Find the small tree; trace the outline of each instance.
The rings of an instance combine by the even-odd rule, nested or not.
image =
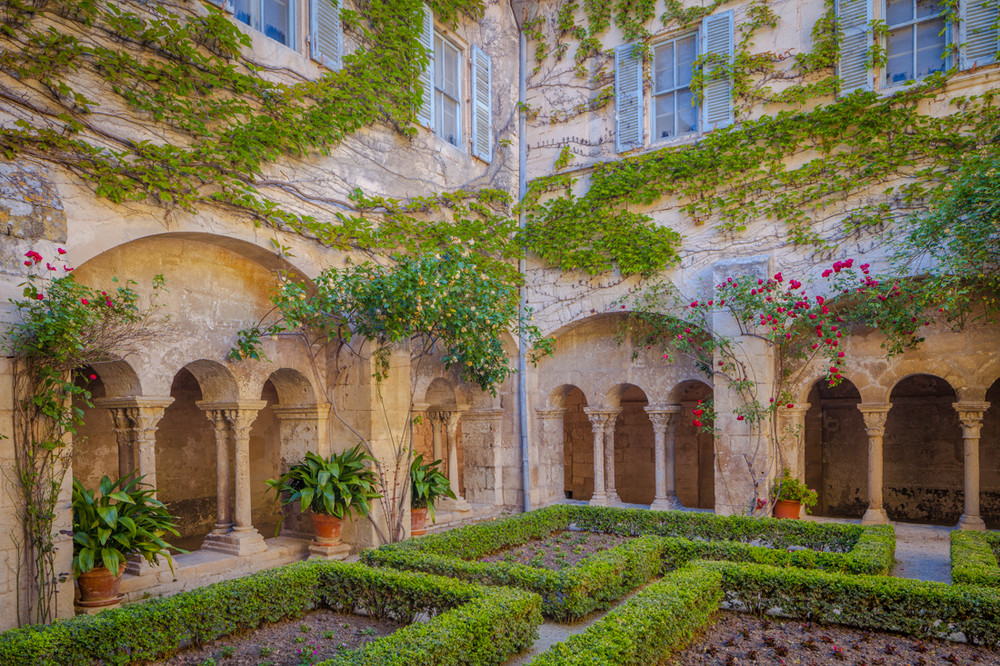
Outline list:
[[[405,536],[404,512],[409,503],[409,475],[413,454],[413,393],[421,361],[438,352],[447,368],[456,367],[461,378],[492,394],[513,371],[502,342],[503,332],[510,331],[532,344],[533,358],[550,351],[550,342],[519,313],[518,274],[507,265],[464,250],[396,257],[390,266],[369,262],[324,270],[312,286],[283,274],[272,299],[276,309],[255,326],[242,331],[230,356],[236,359],[263,359],[261,337],[287,332],[296,333],[316,359],[332,345],[337,356],[346,352],[372,361],[383,415],[391,435],[391,458],[385,461],[376,454],[370,441],[337,413],[333,385],[324,390],[336,418],[353,432],[375,458],[374,466],[384,491],[380,502],[389,530],[385,533],[373,518],[372,523],[382,542],[398,541]],[[409,348],[411,359],[409,414],[402,431],[394,431],[385,409],[380,386],[389,374],[390,353],[399,344]]]

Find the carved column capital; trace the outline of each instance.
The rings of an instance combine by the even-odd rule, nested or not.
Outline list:
[[[889,411],[892,405],[887,403],[860,403],[858,408],[864,418],[866,430],[869,437],[879,437],[884,436],[886,419]]]
[[[983,418],[991,403],[986,402],[982,402],[960,401],[961,402],[952,403],[958,414],[959,419],[963,427],[963,438],[979,438],[981,431]]]
[[[668,427],[674,424],[676,415],[682,411],[681,405],[646,405],[645,410],[655,430],[664,430]]]
[[[565,415],[567,411],[565,408],[540,408],[536,410],[536,414],[541,420],[558,419],[562,419]]]
[[[590,420],[595,433],[604,432],[608,427],[612,427],[621,409],[592,408],[588,407],[583,410],[587,415]]]

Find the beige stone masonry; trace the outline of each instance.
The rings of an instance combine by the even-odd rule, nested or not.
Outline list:
[[[654,501],[649,508],[653,510],[673,510],[683,508],[676,494],[675,461],[675,434],[676,418],[683,408],[679,405],[671,405],[663,406],[649,405],[644,408],[654,427],[655,491]]]
[[[980,514],[980,459],[979,455],[980,437],[984,416],[991,404],[986,402],[955,402],[954,406],[959,416],[963,431],[964,455],[964,512],[958,523],[959,529],[983,531],[987,528]]]
[[[863,403],[858,406],[864,418],[866,430],[869,439],[868,458],[868,477],[869,505],[862,519],[862,524],[887,524],[889,520],[883,505],[883,438],[885,434],[885,424],[888,413],[891,408],[891,404],[881,404]]]

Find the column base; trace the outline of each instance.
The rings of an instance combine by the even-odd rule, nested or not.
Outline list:
[[[605,507],[610,505],[609,499],[607,495],[601,494],[603,495],[594,495],[589,501],[589,505],[594,506],[600,506]]]
[[[676,494],[670,493],[666,497],[656,498],[650,506],[650,510],[666,511],[667,510],[680,510],[684,508],[676,496]]]
[[[237,528],[223,534],[213,532],[205,537],[200,549],[240,556],[250,555],[266,551],[267,546],[263,538],[255,527]]]
[[[622,504],[622,500],[618,494],[615,490],[611,490],[608,494],[608,500],[611,505],[617,504]]]
[[[456,499],[446,498],[442,499],[436,506],[436,511],[459,512],[470,512],[472,508],[466,499],[460,495],[456,495]]]
[[[310,544],[308,549],[310,554],[308,559],[342,560],[346,559],[349,555],[351,551],[350,545],[346,544],[339,540],[331,541],[314,539]]]
[[[986,529],[985,523],[981,516],[970,516],[963,513],[957,525],[958,529],[974,531],[985,531]]]
[[[890,521],[884,508],[873,509],[869,507],[866,511],[860,522],[865,525],[888,524]]]

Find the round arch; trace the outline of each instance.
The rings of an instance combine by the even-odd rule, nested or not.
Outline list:
[[[818,491],[818,502],[812,513],[822,516],[857,518],[863,515],[868,505],[868,438],[863,416],[858,407],[862,400],[861,391],[847,378],[832,388],[825,378],[815,380],[805,398],[809,406],[805,416],[802,437],[804,449],[804,476],[807,486]]]

